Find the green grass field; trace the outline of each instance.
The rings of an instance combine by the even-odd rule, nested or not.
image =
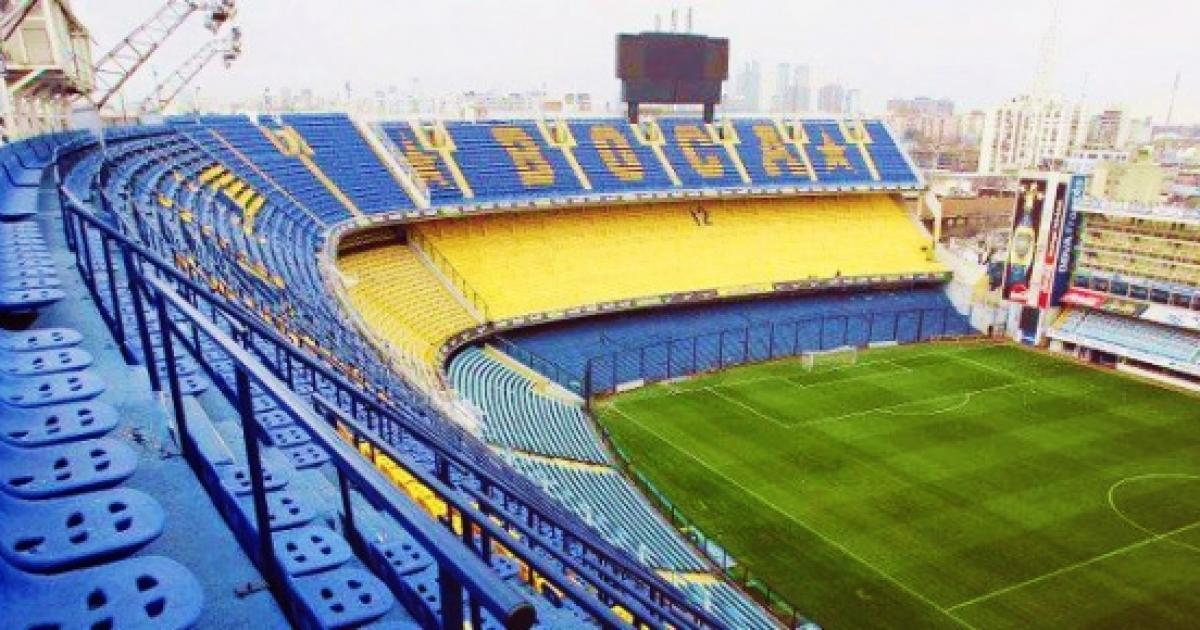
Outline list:
[[[1194,628],[1200,626],[1200,399],[1013,346],[970,343],[891,347],[861,353],[854,364],[817,366],[809,372],[797,361],[755,365],[672,384],[650,386],[597,403],[597,415],[632,462],[692,520],[809,617],[828,628]]]

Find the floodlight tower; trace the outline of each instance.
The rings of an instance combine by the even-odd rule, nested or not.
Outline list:
[[[235,26],[231,30],[230,34],[223,38],[210,40],[156,86],[140,107],[139,116],[163,111],[209,63],[219,55],[227,69],[240,55],[242,51],[241,29]]]
[[[201,12],[206,16],[206,27],[215,34],[236,15],[236,0],[213,0],[206,2],[195,0],[167,0],[163,6],[98,60],[94,69],[95,85],[90,99],[97,109],[102,109],[120,89],[191,15]]]

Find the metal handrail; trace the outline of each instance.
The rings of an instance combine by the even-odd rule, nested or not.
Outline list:
[[[499,463],[487,456],[487,450],[443,448],[450,440],[465,446],[469,438],[455,425],[401,421],[394,410],[389,410],[386,403],[373,397],[380,392],[364,382],[364,390],[319,360],[296,348],[277,332],[263,325],[241,305],[218,296],[204,298],[212,309],[245,326],[249,334],[269,342],[286,357],[289,366],[275,369],[291,372],[291,362],[299,363],[302,369],[329,382],[372,416],[392,423],[392,431],[400,430],[437,449],[443,464],[452,465],[478,476],[509,500],[522,504],[558,529],[570,532],[561,522],[571,520],[566,512],[540,495],[531,484],[513,486],[517,479],[497,475]],[[592,573],[588,583],[608,582],[629,600],[647,602],[649,610],[680,627],[699,624],[709,627],[724,627],[715,617],[674,592],[672,587],[646,568],[624,558],[620,550],[610,547],[602,540],[586,540],[569,533],[569,538],[583,544],[596,560],[586,563]],[[110,243],[115,243],[122,254],[140,264],[148,264],[191,296],[209,296],[211,291],[144,246],[98,218],[88,206],[63,186],[57,158],[55,172],[69,241],[87,250],[90,239],[73,233],[75,220],[98,232],[107,252]],[[116,322],[105,319],[125,350],[124,325],[117,310]],[[589,612],[602,619],[607,608],[594,609],[600,603],[592,599],[579,603]],[[466,500],[455,492],[440,498],[459,510]],[[94,277],[90,253],[78,259],[86,275]],[[632,578],[650,589],[644,593],[623,581]],[[149,370],[153,386],[158,390],[156,370]],[[397,461],[411,472],[418,470],[405,461]],[[116,304],[115,283],[109,282],[108,288],[114,292],[112,304]],[[653,625],[654,619],[640,618],[636,622]],[[497,516],[504,516],[511,522],[511,516],[498,511]],[[89,287],[98,296],[95,284]],[[562,578],[545,573],[546,578]]]
[[[510,628],[529,628],[535,619],[533,606],[457,540],[449,530],[430,525],[428,516],[397,488],[382,477],[355,449],[340,438],[332,425],[326,422],[247,350],[179,294],[165,281],[135,272],[135,276],[147,287],[146,297],[157,304],[161,336],[174,335],[183,338],[200,333],[230,359],[238,379],[235,403],[250,396],[248,387],[255,387],[268,396],[327,453],[339,476],[339,487],[348,482],[377,509],[394,518],[435,560],[442,571],[449,571],[457,584],[461,584],[492,614]],[[255,439],[267,433],[251,408],[242,410],[242,421],[252,423],[250,436]],[[353,506],[343,486],[343,508],[346,521],[353,523]],[[259,527],[260,535],[269,540],[272,528]],[[186,328],[168,314],[182,314]],[[261,461],[251,460],[251,473],[257,465],[261,476]],[[176,383],[172,388],[172,398],[180,395]],[[179,423],[181,433],[186,434],[186,422]],[[273,546],[264,542],[263,547],[271,550],[273,562]],[[263,489],[255,488],[255,494],[263,493]]]

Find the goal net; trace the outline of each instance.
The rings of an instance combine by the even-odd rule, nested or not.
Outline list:
[[[858,348],[853,346],[845,346],[838,348],[821,351],[804,352],[801,357],[805,371],[832,369],[857,364]]]

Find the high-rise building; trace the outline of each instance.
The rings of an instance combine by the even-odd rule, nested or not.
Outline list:
[[[748,112],[761,112],[762,84],[762,74],[759,62],[752,61],[743,65],[741,71],[735,77],[733,81],[733,102],[728,104],[730,109]]]
[[[771,110],[778,113],[797,113],[807,111],[811,108],[811,96],[810,71],[807,65],[801,64],[779,63],[776,68],[774,87],[774,93],[771,100]]]
[[[792,111],[797,112],[808,112],[811,108],[811,79],[809,66],[804,64],[797,64],[793,70],[794,107]]]
[[[1087,143],[1089,148],[1098,149],[1124,149],[1128,143],[1131,129],[1131,122],[1121,108],[1109,108],[1093,117],[1090,122]]]
[[[818,110],[824,113],[841,113],[845,110],[846,102],[846,90],[839,84],[835,83],[831,83],[822,86],[818,91],[817,102],[817,106]]]
[[[861,93],[859,89],[856,88],[846,89],[843,112],[850,114],[861,114]]]
[[[986,120],[981,138],[979,172],[990,173],[1052,167],[1066,158],[1069,154],[1085,145],[1088,127],[1082,104],[1069,102],[1060,99],[1022,95],[992,110]]]

